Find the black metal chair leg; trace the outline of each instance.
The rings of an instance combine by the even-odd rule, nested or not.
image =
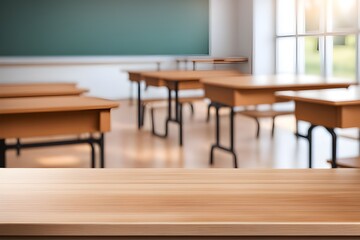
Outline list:
[[[219,104],[213,105],[216,109],[216,143],[211,146],[210,157],[210,165],[214,165],[214,150],[216,149],[220,149],[227,152],[231,153],[233,157],[234,168],[238,167],[236,154],[234,150],[234,116],[235,114],[233,108],[231,108],[230,119],[230,147],[225,147],[220,144],[220,121],[219,110],[222,106]]]
[[[0,139],[0,168],[5,168],[6,166],[6,148],[5,139]]]
[[[141,126],[144,126],[145,117],[146,111],[146,105],[144,104],[142,104],[141,113],[142,111],[141,118]]]
[[[308,164],[309,168],[312,168],[312,133],[314,128],[318,126],[314,125],[311,125],[308,130],[308,133],[306,138],[308,139],[309,148],[308,149]]]
[[[216,142],[213,146],[212,144],[210,155],[210,165],[213,165],[214,163],[214,150],[219,146],[220,138],[220,123],[219,110],[219,106],[213,106],[215,107],[216,115]],[[209,106],[210,108],[210,105]]]
[[[272,124],[271,137],[273,138],[274,137],[275,127],[275,121],[276,117],[273,117],[272,120]]]
[[[137,85],[138,89],[137,90],[137,99],[138,97],[137,105],[138,125],[138,129],[141,129],[142,125],[142,109],[141,92],[141,82],[138,82]]]
[[[100,154],[100,166],[101,168],[105,168],[105,141],[104,137],[105,138],[103,133],[101,133],[101,136],[99,140]]]
[[[211,113],[211,107],[213,107],[212,103],[210,103],[207,108],[207,120],[205,121],[209,122],[210,121]]]
[[[17,140],[16,146],[17,145],[16,151],[16,155],[19,157],[21,154],[21,143],[19,137]]]
[[[337,135],[334,129],[332,128],[326,128],[329,133],[331,134],[332,138],[332,168],[337,168]]]
[[[256,120],[257,127],[256,138],[259,139],[260,133],[260,128],[261,128],[259,119],[258,118],[254,118],[255,122]]]
[[[195,112],[195,111],[193,103],[190,102],[189,104],[191,112],[191,115],[194,116]]]
[[[179,142],[180,146],[183,146],[183,104],[179,103],[179,120],[178,118],[179,122]]]
[[[91,168],[95,168],[96,166],[95,152],[95,148],[92,142],[89,142],[89,145],[91,149]]]
[[[230,117],[230,152],[232,153],[233,157],[234,164],[234,168],[238,168],[237,159],[236,152],[235,154],[234,147],[234,136],[235,128],[234,124],[235,113],[233,108],[231,106]]]

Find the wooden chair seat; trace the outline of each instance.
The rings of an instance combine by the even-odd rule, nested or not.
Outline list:
[[[360,168],[360,157],[353,157],[351,158],[345,158],[337,159],[337,166],[340,168]],[[327,162],[331,164],[332,164],[332,160],[328,160]]]
[[[185,104],[189,104],[192,116],[193,114],[194,116],[194,108],[193,103],[197,101],[203,101],[205,98],[202,96],[198,96],[200,97],[183,97],[179,98],[180,107],[182,108],[182,105]],[[164,102],[168,100],[164,98],[155,98],[153,99],[146,99],[142,100],[142,118],[141,120],[143,124],[144,122],[145,114],[146,110],[146,106],[150,104],[160,102]],[[151,119],[152,125],[154,128],[154,110],[157,109],[164,107],[166,106],[151,106],[150,110],[151,112]]]
[[[275,126],[275,118],[279,116],[290,115],[294,114],[294,111],[278,111],[271,109],[269,110],[247,110],[236,112],[239,114],[249,117],[253,118],[256,121],[257,125],[257,130],[256,137],[259,138],[260,134],[260,124],[259,119],[262,118],[271,118],[272,120],[272,129],[271,134],[272,138],[274,136]]]
[[[294,113],[294,111],[285,111],[267,110],[244,110],[237,113],[250,117],[255,118],[274,118],[278,116],[289,115],[295,114]]]
[[[201,97],[183,97],[179,98],[179,102],[182,103],[188,103],[197,101],[201,101],[205,99],[203,96],[199,96]],[[142,100],[142,104],[148,104],[152,103],[168,101],[167,100],[166,98],[153,98],[151,99],[146,99]]]

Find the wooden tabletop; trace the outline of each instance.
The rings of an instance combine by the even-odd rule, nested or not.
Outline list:
[[[221,77],[205,78],[201,79],[201,82],[206,85],[215,86],[225,88],[242,90],[261,89],[274,89],[279,90],[283,89],[286,90],[292,88],[313,87],[313,88],[320,87],[326,85],[330,86],[335,87],[343,88],[355,83],[354,81],[346,80],[338,78],[326,78],[311,76],[280,75],[275,75],[273,76],[247,76],[225,77]]]
[[[29,97],[52,96],[72,96],[81,95],[89,90],[77,88],[76,89],[76,85],[71,83],[37,83],[33,84],[0,84],[0,98],[6,98]]]
[[[251,170],[217,169],[192,170],[176,169],[108,169],[104,170],[82,169],[0,169],[0,236],[183,236],[360,236],[360,170],[350,169],[320,170]]]
[[[213,58],[205,58],[193,59],[189,59],[188,61],[196,63],[217,63],[215,64],[222,63],[226,64],[229,63],[241,63],[248,62],[248,58],[246,57],[215,57]]]
[[[244,75],[244,73],[242,73],[236,70],[195,70],[191,71],[183,70],[178,70],[176,71],[167,71],[147,72],[143,72],[142,74],[143,78],[155,78],[161,81],[198,81],[202,78],[222,77],[235,76]]]
[[[352,86],[347,89],[340,89],[318,90],[299,91],[295,92],[291,91],[283,92],[279,92],[276,94],[279,99],[292,100],[303,102],[315,103],[319,104],[336,106],[353,105],[360,105],[360,86]]]
[[[54,97],[40,97],[18,98],[8,98],[0,99],[0,114],[36,113],[41,112],[49,112],[72,111],[90,110],[97,109],[109,109],[118,107],[119,104],[117,102],[96,98],[92,97],[76,96],[56,96]]]

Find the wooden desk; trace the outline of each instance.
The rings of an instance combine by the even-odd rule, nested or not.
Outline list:
[[[152,86],[163,86],[167,87],[168,91],[168,115],[167,119],[165,123],[165,134],[157,134],[153,128],[153,134],[156,136],[162,137],[164,138],[168,136],[168,126],[169,122],[173,122],[179,125],[179,143],[181,147],[183,144],[183,132],[182,109],[180,105],[179,98],[179,90],[199,89],[203,89],[203,84],[199,81],[203,78],[222,77],[245,75],[239,71],[233,70],[208,70],[206,71],[172,71],[150,72],[146,72],[142,73],[142,76],[147,85]],[[173,99],[172,92],[175,92],[175,116],[173,116],[171,103]]]
[[[85,89],[76,88],[76,84],[70,83],[30,83],[28,84],[0,84],[0,98],[7,98],[30,97],[38,97],[59,96],[78,96],[88,91]]]
[[[81,237],[88,239],[133,239],[148,239],[183,239],[190,236],[194,239],[253,239],[304,239],[358,239],[360,235],[360,170],[254,170],[214,169],[200,170],[167,169],[3,169],[0,172],[0,237],[7,240],[14,236],[24,240],[28,237],[52,239],[77,239]]]
[[[69,144],[89,143],[92,148],[92,163],[94,167],[94,153],[93,144],[96,143],[100,145],[100,158],[101,166],[104,167],[104,133],[110,130],[110,110],[119,105],[115,102],[89,97],[82,97],[64,96],[62,97],[56,97],[12,98],[0,99],[0,167],[6,167],[6,160],[5,153],[7,149],[17,149],[17,144],[11,145],[5,144],[5,139],[12,138],[23,138],[38,137],[58,135],[73,135],[85,133],[101,133],[101,138],[96,138],[91,136],[87,139],[80,139],[68,141],[34,143],[28,144],[20,144],[20,148],[28,148]]]
[[[213,153],[215,149],[220,149],[228,152],[233,155],[234,163],[234,167],[237,167],[237,158],[234,149],[234,107],[240,106],[266,104],[270,104],[285,100],[276,99],[275,91],[298,90],[329,89],[334,88],[346,88],[355,82],[346,82],[345,80],[333,78],[326,78],[307,76],[277,76],[245,76],[222,78],[216,78],[202,79],[202,83],[204,84],[205,96],[212,101],[216,108],[216,143],[211,147],[210,164],[214,162]],[[223,107],[227,107],[231,109],[230,120],[230,147],[225,147],[221,145],[219,136],[220,134],[219,109]]]
[[[179,68],[179,64],[184,61],[186,65],[187,62],[192,62],[193,68],[193,70],[196,70],[196,64],[199,63],[204,63],[213,64],[214,66],[217,64],[235,64],[246,63],[248,62],[248,58],[246,57],[208,57],[204,58],[193,58],[187,59],[189,58],[182,59],[178,59],[176,60],[178,68]]]
[[[353,86],[348,89],[319,90],[315,91],[283,92],[278,93],[277,95],[280,100],[295,101],[295,114],[297,119],[311,123],[307,136],[302,136],[309,140],[309,168],[312,168],[312,132],[315,127],[320,126],[325,127],[332,137],[332,166],[333,168],[337,167],[336,161],[337,157],[337,136],[334,130],[336,128],[360,128],[360,87],[356,86]]]
[[[141,91],[141,83],[144,79],[142,75],[144,73],[150,72],[148,71],[128,71],[129,80],[137,84],[137,113],[138,125],[138,129],[141,129],[143,126],[143,120],[142,122],[143,116],[142,102]],[[163,85],[160,81],[157,86],[158,87],[164,86]]]

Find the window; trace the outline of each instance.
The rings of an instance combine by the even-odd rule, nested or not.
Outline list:
[[[319,75],[359,79],[359,58],[360,20],[359,16],[360,12],[360,0],[276,0],[276,73],[285,73]]]

